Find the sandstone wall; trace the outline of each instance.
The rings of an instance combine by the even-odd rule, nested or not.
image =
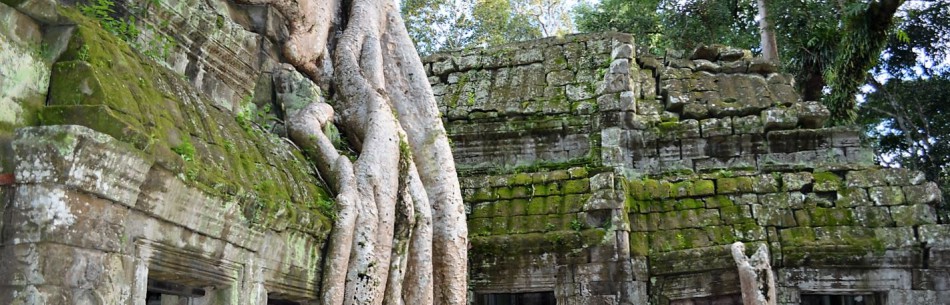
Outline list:
[[[887,304],[929,304],[950,302],[946,261],[947,220],[936,217],[941,191],[916,171],[877,168],[857,129],[848,127],[823,127],[829,112],[817,102],[800,101],[790,77],[746,51],[719,46],[702,47],[685,56],[636,54],[631,38],[613,33],[553,38],[496,48],[464,50],[431,56],[425,60],[455,151],[469,213],[472,242],[472,290],[477,294],[553,290],[559,302],[570,304],[707,304],[738,303],[739,282],[728,246],[738,240],[751,249],[767,244],[778,279],[780,304],[800,304],[802,294],[845,294],[878,297]],[[564,243],[560,233],[572,231],[576,237]],[[604,234],[583,236],[596,230]]]
[[[17,1],[15,9],[0,3],[0,14],[16,22],[16,32],[1,25],[0,47],[15,46],[12,51],[24,65],[38,53],[22,50],[40,44],[50,48],[38,64],[29,66],[45,75],[41,84],[33,84],[34,79],[11,76],[8,64],[1,67],[3,103],[20,92],[7,90],[7,84],[20,89],[25,83],[43,87],[38,106],[31,100],[11,99],[29,111],[17,112],[17,124],[0,124],[0,242],[0,304],[142,304],[188,302],[204,304],[261,304],[278,301],[307,301],[317,299],[325,243],[331,224],[331,199],[301,151],[276,135],[281,129],[272,117],[281,112],[274,100],[281,94],[283,101],[311,100],[320,90],[292,70],[278,66],[260,46],[264,36],[238,26],[230,17],[209,24],[218,25],[217,32],[195,29],[227,11],[227,2],[162,3],[141,12],[158,19],[140,19],[146,35],[153,35],[146,22],[169,19],[175,27],[156,27],[186,37],[164,63],[107,32],[73,8],[50,1]],[[134,4],[119,4],[120,14]],[[45,33],[42,44],[34,31]],[[252,98],[252,91],[260,91],[259,98]]]

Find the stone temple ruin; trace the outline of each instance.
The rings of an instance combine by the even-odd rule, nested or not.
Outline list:
[[[775,281],[777,304],[950,304],[950,220],[936,215],[941,191],[918,172],[877,167],[857,128],[824,126],[829,112],[818,103],[800,100],[789,77],[745,51],[712,45],[681,56],[656,57],[637,50],[630,36],[608,33],[567,36],[485,49],[469,49],[430,56],[423,59],[450,134],[467,207],[470,238],[470,304],[741,304],[740,280],[731,244],[743,242],[748,254],[767,248]],[[118,4],[126,8],[145,7],[140,23],[148,36],[172,35],[178,42],[160,64],[147,60],[76,12],[49,1],[29,0],[0,3],[0,187],[0,304],[316,304],[326,242],[332,221],[324,211],[331,200],[301,152],[280,138],[281,125],[270,117],[283,105],[321,99],[318,87],[282,63],[276,45],[286,37],[282,19],[271,7],[238,5],[222,0],[167,3],[151,6],[132,0]]]

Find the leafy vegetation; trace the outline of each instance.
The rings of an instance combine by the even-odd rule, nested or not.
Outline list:
[[[141,9],[135,9],[128,11],[126,17],[116,17],[120,15],[116,10],[116,6],[113,0],[91,0],[86,4],[82,4],[77,6],[82,14],[98,21],[99,25],[104,29],[113,35],[130,44],[134,49],[139,51],[148,57],[154,60],[159,60],[165,58],[171,49],[175,47],[177,43],[173,37],[159,33],[153,26],[147,24],[147,31],[152,35],[144,35],[142,30],[137,25],[137,20],[133,11],[144,11]]]

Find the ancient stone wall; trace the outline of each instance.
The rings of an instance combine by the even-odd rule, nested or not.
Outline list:
[[[19,122],[0,125],[0,217],[0,304],[179,304],[261,304],[284,301],[304,302],[317,299],[325,241],[331,227],[330,198],[309,162],[296,147],[276,135],[281,127],[273,121],[276,95],[285,94],[287,100],[309,99],[320,90],[293,71],[276,66],[267,71],[283,82],[274,87],[272,76],[240,64],[219,62],[224,59],[266,61],[233,53],[254,52],[262,36],[234,25],[230,18],[217,23],[219,33],[192,33],[196,40],[207,35],[218,37],[203,45],[184,40],[179,51],[200,52],[216,48],[220,50],[181,65],[173,51],[167,63],[160,63],[111,34],[73,8],[46,1],[17,1],[15,9],[0,3],[0,13],[17,22],[16,32],[1,25],[0,47],[14,45],[13,54],[24,58],[38,55],[22,49],[42,49],[42,64],[31,65],[46,76],[39,105],[17,113]],[[220,11],[179,5],[178,14],[188,22],[169,17],[174,22],[205,25]],[[2,65],[2,85],[21,88],[35,79],[9,76],[9,66]],[[260,109],[247,91],[260,87]],[[162,6],[146,12],[160,16],[168,7]],[[3,101],[19,92],[2,89]],[[35,103],[13,96],[12,101],[21,105]],[[46,41],[35,37],[33,30],[45,33]],[[228,82],[223,76],[251,79]],[[197,5],[227,4],[223,1]]]
[[[829,112],[817,102],[800,101],[790,77],[776,72],[776,67],[744,51],[721,46],[702,47],[689,54],[660,57],[636,53],[631,38],[613,33],[555,38],[495,48],[466,50],[434,55],[425,59],[459,163],[472,237],[472,289],[476,295],[553,290],[559,302],[583,304],[739,304],[739,282],[729,245],[738,241],[754,251],[760,243],[768,246],[776,273],[780,304],[799,304],[817,296],[877,298],[874,304],[933,304],[950,302],[946,261],[947,219],[938,219],[934,209],[940,202],[940,190],[916,171],[877,168],[857,129],[848,127],[823,127]],[[565,239],[561,233],[573,231],[575,239]]]

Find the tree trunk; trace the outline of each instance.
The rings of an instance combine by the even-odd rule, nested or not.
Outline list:
[[[745,252],[745,245],[741,242],[736,242],[731,247],[732,254],[737,265],[740,282],[743,305],[777,305],[777,296],[774,275],[770,265],[770,259],[767,247],[762,243],[752,257],[746,257]]]
[[[757,0],[757,4],[760,33],[760,42],[764,59],[778,64],[779,60],[776,39],[774,30],[768,21],[767,0]]]
[[[284,46],[284,53],[291,63],[318,82],[332,85],[334,105],[315,103],[296,113],[288,114],[287,122],[290,137],[310,155],[336,195],[336,218],[330,241],[322,283],[322,304],[465,304],[467,289],[467,231],[458,180],[451,151],[428,80],[398,11],[390,1],[357,0],[341,2],[326,1],[316,4],[310,0],[243,0],[255,3],[270,3],[287,17],[291,36]],[[360,155],[352,162],[338,152],[323,131],[325,124],[339,124]],[[332,19],[343,27],[341,36],[330,35]],[[321,73],[322,63],[332,64],[332,77]]]

